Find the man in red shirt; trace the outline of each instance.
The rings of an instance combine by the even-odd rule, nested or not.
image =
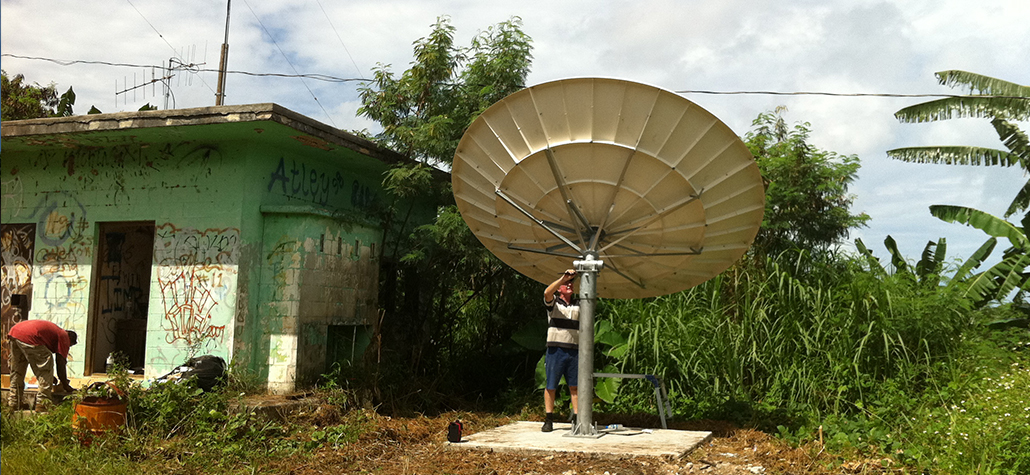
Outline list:
[[[21,407],[24,389],[24,379],[27,367],[31,366],[33,372],[37,379],[40,394],[47,403],[52,399],[52,386],[54,379],[54,361],[56,360],[57,375],[60,388],[65,392],[74,392],[67,377],[67,359],[70,346],[77,344],[77,334],[73,331],[63,329],[51,322],[44,320],[25,320],[14,325],[8,334],[11,344],[10,368],[11,366],[9,404],[17,410]]]

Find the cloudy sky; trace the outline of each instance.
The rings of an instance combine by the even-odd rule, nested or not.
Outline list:
[[[236,0],[231,3],[228,69],[258,73],[321,74],[343,78],[368,78],[378,63],[400,74],[411,62],[413,41],[426,35],[438,17],[446,14],[457,29],[456,43],[467,46],[476,32],[518,15],[526,33],[533,38],[533,65],[529,85],[567,77],[600,76],[633,80],[675,91],[805,91],[839,93],[946,94],[966,92],[937,85],[933,72],[950,69],[965,70],[1030,85],[1030,2],[1023,0],[818,0],[796,1],[605,0],[437,1],[395,0]],[[930,204],[963,204],[1000,215],[1026,177],[1017,170],[907,164],[888,159],[884,151],[901,146],[961,144],[1003,148],[987,120],[966,119],[927,124],[902,124],[893,118],[895,110],[924,100],[911,98],[689,94],[685,96],[715,114],[739,134],[746,134],[755,115],[785,105],[788,122],[810,122],[814,146],[842,154],[859,156],[862,163],[854,208],[873,217],[869,227],[856,232],[881,258],[888,256],[881,241],[891,234],[909,259],[916,259],[927,241],[947,237],[950,258],[966,257],[986,239],[978,230],[939,221],[928,214]],[[115,92],[143,84],[161,71],[143,66],[168,64],[172,59],[216,71],[226,26],[225,1],[89,0],[1,0],[0,5],[2,68],[10,74],[24,74],[29,82],[56,83],[61,93],[72,85],[77,93],[76,113],[84,113],[93,105],[106,112],[135,110],[148,102],[165,109],[161,86],[141,88],[117,96]],[[376,129],[374,124],[356,116],[358,83],[230,75],[226,85],[226,104],[273,102],[341,129]],[[172,81],[169,109],[214,105],[217,73],[178,71]],[[73,61],[132,64],[138,67],[66,62]],[[15,56],[49,58],[66,64]]]

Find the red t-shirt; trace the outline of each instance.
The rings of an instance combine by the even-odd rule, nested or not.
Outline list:
[[[16,339],[24,343],[34,345],[43,345],[51,351],[67,358],[70,346],[70,340],[66,331],[50,321],[34,319],[20,322],[14,325],[8,334],[8,337]]]

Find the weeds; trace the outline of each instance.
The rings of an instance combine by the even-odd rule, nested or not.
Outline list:
[[[137,383],[126,385],[127,423],[124,431],[93,437],[89,446],[83,446],[70,428],[73,400],[57,406],[49,413],[29,418],[5,409],[1,417],[3,458],[1,464],[3,473],[167,473],[171,471],[214,473],[234,473],[305,457],[315,448],[352,443],[367,427],[360,418],[337,418],[320,427],[313,427],[303,420],[292,422],[265,419],[250,411],[243,400],[243,378],[230,377],[228,385],[217,391],[205,393],[190,382],[155,384],[147,388]]]

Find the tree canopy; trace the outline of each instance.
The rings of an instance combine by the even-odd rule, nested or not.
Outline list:
[[[481,112],[498,100],[524,87],[531,63],[531,39],[521,29],[521,19],[514,17],[477,34],[466,49],[454,44],[454,28],[447,17],[439,17],[430,34],[414,43],[414,59],[410,68],[397,77],[390,71],[390,65],[379,64],[374,70],[374,80],[359,88],[362,104],[357,113],[379,123],[384,130],[375,136],[378,142],[414,159],[431,164],[449,163],[464,131]]]
[[[0,76],[2,83],[2,120],[14,120],[66,116],[73,115],[73,107],[75,100],[75,94],[71,86],[64,94],[58,95],[56,85],[52,83],[46,86],[41,86],[37,83],[27,84],[24,75],[20,74],[9,77],[6,71],[1,71]]]
[[[848,193],[849,186],[855,179],[860,166],[859,157],[821,150],[810,143],[810,123],[799,123],[790,128],[781,114],[783,109],[759,114],[752,124],[753,128],[743,138],[754,156],[767,183],[765,213],[761,229],[754,244],[755,252],[773,255],[789,250],[822,251],[842,243],[847,239],[850,229],[862,226],[870,219],[865,213],[853,214],[850,209],[855,197]]]
[[[384,185],[397,199],[384,215],[384,226],[392,231],[382,247],[380,301],[384,314],[380,342],[382,353],[408,353],[400,358],[382,359],[402,366],[382,367],[374,378],[399,378],[408,381],[435,370],[456,384],[502,387],[497,380],[511,374],[499,366],[512,361],[494,358],[510,340],[511,333],[526,322],[525,303],[539,292],[538,286],[499,261],[481,245],[460,216],[446,183],[433,177],[433,167],[447,168],[464,131],[483,110],[507,95],[524,88],[531,63],[531,40],[521,29],[521,20],[516,17],[481,31],[466,48],[454,44],[455,29],[446,17],[439,17],[428,36],[414,42],[414,59],[409,68],[397,77],[386,64],[376,66],[373,80],[360,88],[362,104],[358,112],[383,126],[374,140],[411,158],[417,164],[396,166],[385,174]],[[433,222],[412,228],[410,218],[415,201],[441,202]],[[380,386],[389,391],[390,383]]]

